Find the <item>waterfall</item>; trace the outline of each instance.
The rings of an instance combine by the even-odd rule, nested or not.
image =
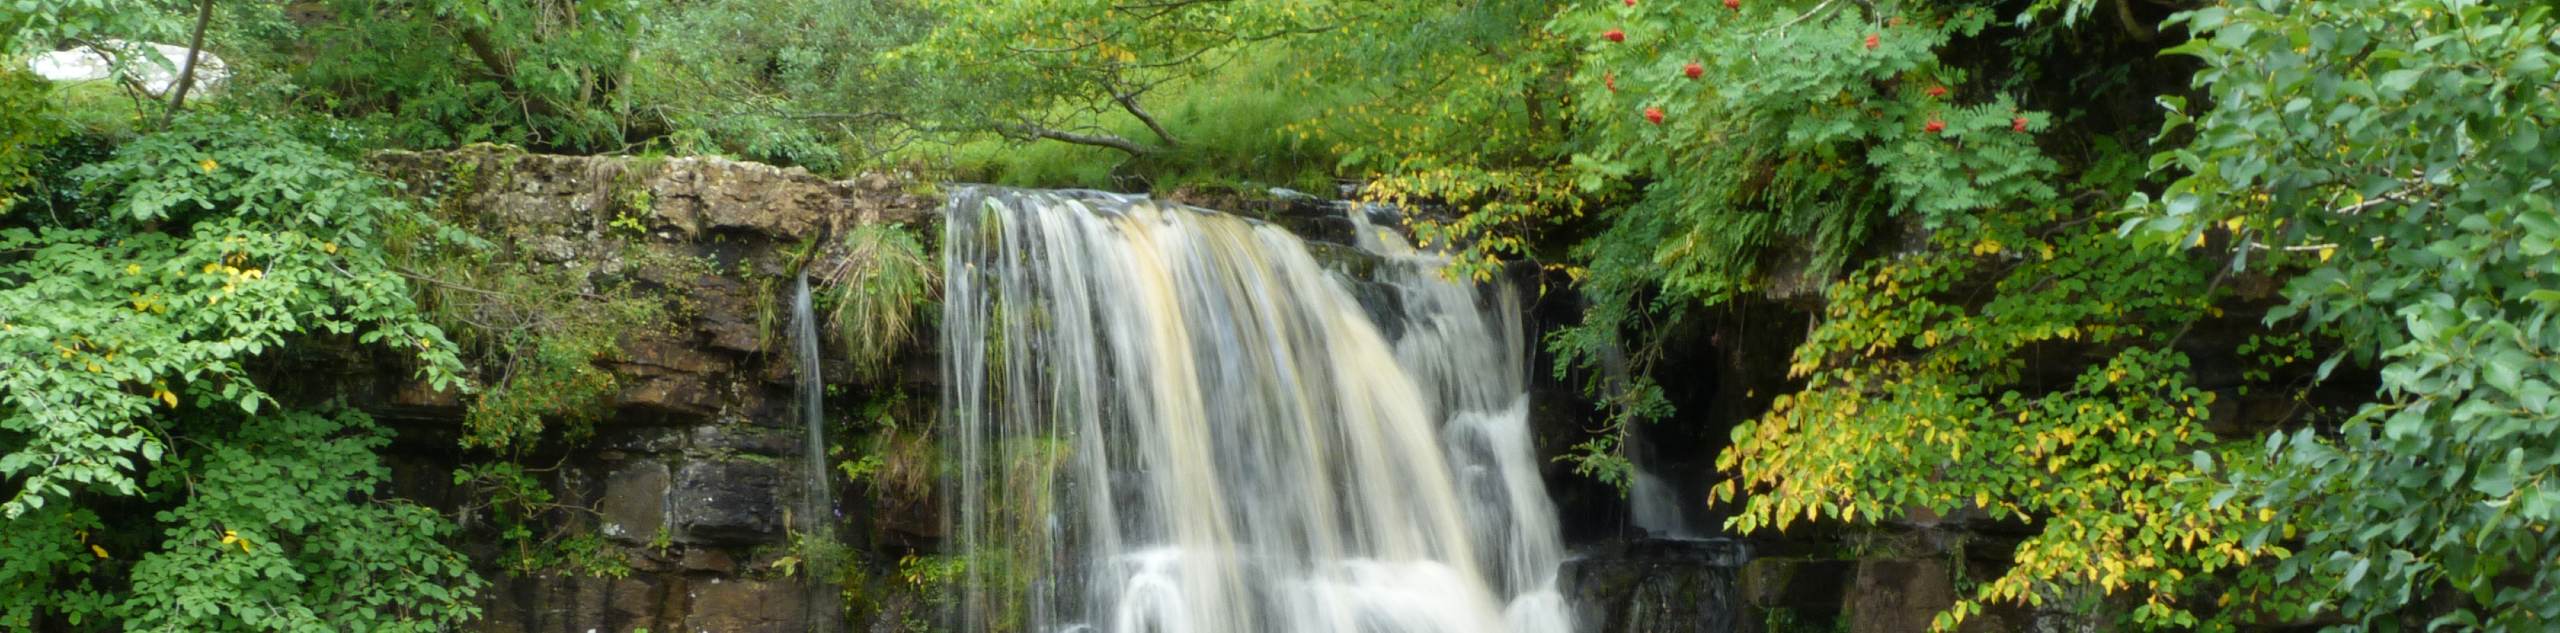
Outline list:
[[[1653,538],[1687,539],[1701,538],[1689,524],[1678,506],[1676,490],[1647,469],[1639,462],[1634,467],[1629,493],[1633,523]]]
[[[797,385],[797,411],[805,427],[804,454],[804,486],[799,513],[805,524],[798,526],[808,536],[824,538],[830,533],[835,508],[827,481],[828,468],[823,423],[823,385],[820,369],[818,333],[806,271],[795,277],[791,318],[793,353]]]
[[[805,270],[795,277],[791,307],[792,349],[797,394],[796,410],[804,426],[803,484],[796,515],[797,544],[805,558],[812,547],[832,547],[836,514],[829,477],[823,418],[824,385],[821,373],[818,327],[814,313],[808,276]],[[831,584],[813,580],[805,583],[804,615],[812,633],[831,633],[840,629],[841,595]]]
[[[1464,286],[1443,280],[1436,259],[1361,238],[1382,263],[1363,278],[1326,270],[1299,239],[1276,227],[1202,210],[1112,194],[964,188],[951,198],[945,245],[945,443],[950,449],[950,534],[965,566],[953,622],[962,632],[1564,632],[1571,616],[1554,584],[1562,549],[1526,427],[1525,349],[1516,294],[1506,285]],[[1389,297],[1364,306],[1359,291]]]

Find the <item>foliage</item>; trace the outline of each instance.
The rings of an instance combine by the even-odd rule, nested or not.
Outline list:
[[[928,16],[905,2],[890,0],[843,1],[823,0],[724,0],[681,4],[674,10],[657,9],[635,46],[634,81],[628,92],[633,118],[670,130],[669,143],[678,152],[722,151],[826,171],[867,164],[914,141],[918,130],[898,123],[901,111],[895,105],[914,98],[923,78],[891,73],[877,59],[883,52],[917,39]]]
[[[51,50],[57,42],[86,41],[115,37],[139,40],[170,40],[182,30],[180,14],[164,9],[170,5],[142,0],[30,0],[0,7],[0,55],[12,55],[33,51]]]
[[[1146,105],[1152,92],[1169,84],[1198,82],[1234,61],[1234,53],[1247,45],[1333,29],[1332,3],[1291,0],[1228,2],[1175,1],[1132,6],[1101,0],[1043,0],[1032,2],[985,3],[962,0],[931,0],[921,6],[941,16],[943,22],[917,43],[890,56],[907,75],[968,79],[960,85],[930,91],[932,105],[915,110],[927,126],[996,133],[1018,140],[1052,140],[1111,148],[1133,156],[1154,153],[1183,144]],[[1125,114],[1144,125],[1147,141],[1119,136],[1092,125],[1090,117],[1107,112]]]
[[[434,511],[406,501],[374,498],[374,489],[390,476],[374,454],[391,440],[360,413],[321,414],[281,411],[245,419],[224,440],[186,451],[152,476],[154,487],[186,501],[163,514],[165,541],[131,568],[132,598],[119,607],[127,626],[136,630],[238,631],[442,631],[478,616],[480,608],[471,600],[486,585],[443,540],[454,526]]]
[[[461,510],[465,516],[486,516],[497,537],[513,550],[502,563],[508,572],[520,576],[553,569],[599,577],[625,578],[631,571],[627,562],[598,535],[577,528],[586,522],[567,518],[568,513],[594,514],[592,509],[560,503],[537,476],[539,472],[511,461],[494,461],[468,465],[453,472],[453,483],[468,492],[474,501]]]
[[[2287,304],[2268,319],[2337,331],[2345,344],[2322,368],[2377,358],[2382,382],[2377,398],[2339,428],[2310,427],[2267,437],[2264,475],[2237,483],[2307,528],[2276,579],[2319,589],[2314,609],[2333,609],[2355,628],[2417,625],[2493,631],[2547,630],[2560,615],[2560,572],[2551,525],[2560,512],[2560,425],[2554,425],[2560,298],[2560,218],[2551,189],[2560,149],[2544,137],[2560,120],[2560,98],[2551,79],[2560,49],[2549,3],[2352,0],[2316,3],[2247,2],[2201,9],[2180,18],[2198,37],[2176,50],[2206,63],[2194,80],[2212,105],[2192,108],[2174,98],[2170,132],[2192,131],[2195,140],[2155,157],[2155,167],[2184,173],[2153,201],[2137,196],[2138,215],[2126,228],[2155,241],[2184,241],[2210,227],[2230,227],[2249,245],[2232,251],[2232,267],[2294,263],[2312,268],[2285,285]]]
[[[1953,37],[1977,35],[1991,18],[1984,9],[1957,5],[1942,12],[1889,5],[1869,15],[1848,4],[1826,3],[1807,8],[1754,3],[1737,10],[1710,3],[1641,3],[1562,13],[1549,28],[1584,41],[1572,82],[1578,129],[1577,187],[1602,195],[1641,183],[1637,198],[1612,211],[1598,234],[1572,251],[1585,268],[1574,270],[1590,305],[1582,324],[1550,335],[1560,374],[1575,367],[1598,370],[1592,389],[1608,394],[1612,429],[1583,449],[1583,469],[1614,462],[1614,437],[1628,424],[1669,412],[1649,377],[1660,352],[1642,337],[1682,321],[1692,306],[1720,304],[1765,282],[1782,260],[1797,279],[1829,278],[1892,217],[1931,229],[1968,230],[1968,211],[2049,199],[2053,192],[2039,177],[2053,169],[2027,133],[2044,127],[2045,114],[2022,111],[2008,95],[1960,92],[1970,73],[1941,63],[1935,52]],[[1479,211],[1452,225],[1464,229]]]
[[[0,539],[0,629],[15,631],[31,630],[39,618],[51,613],[89,620],[106,611],[114,605],[114,598],[100,590],[92,575],[109,565],[114,552],[91,537],[104,535],[103,525],[96,513],[86,508],[59,506],[1,522]]]
[[[0,331],[0,355],[14,360],[0,382],[0,474],[17,482],[16,491],[1,509],[12,519],[83,489],[131,496],[141,491],[132,473],[166,453],[166,438],[152,426],[158,410],[233,406],[252,415],[274,403],[250,377],[243,363],[304,332],[356,336],[356,340],[411,351],[431,385],[453,387],[458,365],[442,332],[417,318],[403,280],[388,269],[375,243],[378,220],[410,214],[375,178],[258,120],[194,115],[169,132],[142,137],[119,147],[113,159],[74,172],[98,202],[72,223],[0,228]]]
[[[1572,94],[1557,80],[1571,57],[1571,40],[1543,27],[1558,10],[1555,2],[1511,0],[1458,5],[1440,10],[1370,10],[1348,18],[1362,27],[1297,47],[1294,54],[1311,61],[1295,78],[1302,82],[1346,82],[1355,98],[1288,129],[1338,155],[1341,170],[1368,178],[1363,199],[1411,207],[1437,202],[1465,210],[1454,218],[1425,218],[1410,227],[1421,245],[1449,249],[1465,274],[1488,279],[1497,257],[1534,258],[1546,255],[1527,240],[1536,230],[1583,217],[1594,200],[1565,165]]]
[[[344,630],[439,631],[478,616],[473,597],[486,585],[443,540],[453,533],[453,524],[427,508],[374,495],[389,473],[374,456],[390,436],[359,412],[275,411],[245,417],[232,412],[198,411],[182,414],[192,440],[149,473],[147,500],[162,509],[109,524],[85,507],[49,507],[9,521],[0,537],[0,627],[18,631],[56,622],[73,630],[304,631]]]
[[[821,282],[827,290],[828,315],[826,321],[855,370],[870,379],[884,376],[895,354],[910,341],[918,319],[929,311],[939,263],[925,254],[921,242],[906,228],[880,224],[860,224],[848,230],[838,246],[842,250],[821,274]]]
[[[1716,499],[1742,505],[1732,527],[1745,531],[1819,519],[1875,520],[1920,507],[1942,515],[1970,511],[2038,522],[2038,532],[2018,545],[2007,573],[1976,591],[1978,602],[2043,602],[2081,586],[2138,596],[2137,624],[2193,628],[2202,587],[2185,581],[2286,551],[2244,537],[2269,524],[2272,511],[2232,502],[2215,465],[2242,461],[2250,442],[2220,442],[2202,428],[2217,394],[2200,389],[2177,340],[2229,301],[2211,285],[2212,263],[2127,248],[2083,214],[2058,211],[1983,215],[1987,226],[2052,228],[1987,235],[1944,232],[1927,252],[1869,265],[1833,287],[1823,321],[1797,350],[1792,373],[1807,379],[1803,391],[1779,397],[1766,417],[1739,427],[1717,466],[1739,476],[1716,489]],[[2092,358],[2069,377],[2042,376],[2036,361],[2056,356]],[[1952,609],[1940,626],[1946,629],[1982,608],[1971,600]],[[1961,295],[1987,290],[1988,301],[1968,305]],[[1995,280],[1988,289],[1962,287],[1985,275]]]
[[[39,181],[38,169],[44,161],[42,149],[50,145],[64,130],[58,114],[53,109],[48,84],[33,74],[12,69],[0,69],[0,214],[17,205],[24,192]]]
[[[456,333],[457,352],[469,365],[469,376],[480,388],[465,414],[462,445],[519,455],[554,430],[562,441],[582,440],[610,407],[605,406],[620,386],[614,374],[596,363],[619,357],[623,336],[666,324],[673,307],[622,282],[590,283],[590,269],[505,258],[495,243],[436,221],[392,224],[389,256],[393,267],[418,282],[416,293],[426,319]],[[477,162],[459,162],[438,194],[445,201],[460,200],[471,193],[463,188],[485,186]],[[659,258],[636,246],[625,258],[635,265],[657,264]],[[645,196],[623,196],[623,205],[646,201]],[[625,218],[646,209],[625,209]]]
[[[410,5],[343,0],[327,3],[328,18],[300,28],[294,39],[267,42],[269,57],[284,58],[311,52],[308,62],[294,67],[296,82],[316,92],[315,106],[343,116],[367,118],[386,129],[393,140],[406,145],[443,146],[489,141],[572,148],[618,147],[627,123],[614,110],[625,83],[642,4],[633,0],[610,0],[566,3],[475,0],[434,0]]]

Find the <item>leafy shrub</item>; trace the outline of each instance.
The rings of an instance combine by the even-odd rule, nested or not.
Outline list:
[[[413,213],[388,194],[386,183],[259,120],[207,115],[183,117],[172,131],[141,137],[118,148],[113,158],[75,171],[89,202],[67,225],[0,229],[0,311],[0,356],[21,360],[0,375],[0,474],[19,484],[0,512],[11,519],[82,490],[128,495],[141,492],[132,473],[166,454],[165,432],[154,432],[160,411],[220,405],[253,414],[275,403],[251,378],[243,363],[305,333],[343,335],[411,353],[432,386],[455,387],[459,366],[442,331],[418,318],[404,280],[388,268],[376,243],[380,220]]]
[[[185,502],[161,515],[166,539],[131,569],[131,598],[118,607],[132,630],[239,631],[446,631],[480,614],[472,599],[486,585],[443,540],[455,527],[435,511],[406,501],[376,497],[376,489],[390,474],[374,454],[390,442],[390,434],[358,412],[320,413],[281,411],[242,420],[234,432],[183,453],[153,474],[153,487]]]

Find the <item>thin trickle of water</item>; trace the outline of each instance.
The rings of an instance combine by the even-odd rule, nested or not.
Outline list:
[[[1221,214],[1110,194],[967,188],[953,195],[945,249],[945,407],[954,497],[950,533],[968,566],[954,620],[961,631],[1562,633],[1572,620],[1554,582],[1562,550],[1526,428],[1525,368],[1516,294],[1503,284],[1482,288],[1445,282],[1432,258],[1362,238],[1386,263],[1367,280],[1326,271],[1297,238],[1280,229]],[[1384,284],[1395,297],[1383,329],[1354,297],[1353,284]]]
[[[804,456],[805,488],[799,513],[803,523],[798,529],[811,536],[825,536],[830,530],[835,506],[827,479],[826,447],[823,424],[823,384],[821,376],[818,333],[808,278],[805,270],[795,278],[792,305],[792,337],[797,389],[797,411],[805,427]]]
[[[1656,538],[1690,539],[1703,538],[1688,522],[1678,505],[1676,489],[1637,462],[1634,466],[1631,484],[1628,491],[1633,523],[1649,535]]]
[[[819,336],[807,272],[803,271],[795,277],[791,309],[791,333],[797,396],[796,408],[805,429],[803,474],[804,480],[795,519],[801,547],[832,546],[835,506],[829,481],[823,414],[824,385],[821,373]],[[839,629],[839,594],[828,583],[808,582],[804,602],[804,614],[812,633],[831,633]]]

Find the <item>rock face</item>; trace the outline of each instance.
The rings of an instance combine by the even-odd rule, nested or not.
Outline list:
[[[1749,630],[1735,576],[1748,551],[1741,543],[1724,540],[1688,541],[1642,540],[1604,544],[1587,548],[1581,556],[1568,560],[1559,574],[1560,587],[1574,607],[1576,633],[1731,633]]]
[[[836,578],[814,581],[793,534],[807,517],[787,517],[803,487],[802,442],[782,328],[766,325],[804,247],[855,224],[938,219],[938,199],[908,193],[888,177],[830,181],[798,170],[709,158],[661,160],[537,155],[478,145],[451,152],[380,154],[373,163],[442,219],[491,241],[494,259],[569,272],[568,278],[638,287],[676,307],[665,324],[618,333],[615,352],[599,364],[613,374],[615,390],[585,438],[544,437],[518,458],[558,506],[529,521],[544,541],[573,544],[522,574],[525,552],[501,535],[499,510],[480,489],[452,484],[455,469],[498,458],[455,449],[469,396],[429,390],[396,371],[361,372],[369,358],[334,359],[350,366],[296,368],[314,375],[344,375],[332,390],[364,403],[401,433],[392,453],[396,490],[459,516],[484,578],[490,578],[481,630],[532,633],[680,631],[800,633],[837,630]],[[914,544],[930,537],[890,534],[828,516],[853,554],[836,557],[858,566],[857,577],[886,577],[899,552],[878,550],[871,543]],[[898,384],[861,385],[832,370],[830,410],[845,411]],[[930,499],[879,500],[838,494],[851,506],[933,508]],[[931,385],[929,372],[899,378],[900,382]],[[904,525],[932,525],[931,518],[903,517]]]
[[[608,362],[617,387],[588,437],[572,442],[551,438],[521,457],[559,508],[532,521],[557,538],[593,542],[578,561],[554,561],[526,574],[508,573],[522,555],[505,542],[484,492],[452,483],[455,469],[493,458],[456,449],[469,396],[428,390],[401,371],[359,371],[379,361],[360,355],[302,361],[286,370],[338,380],[310,382],[307,396],[361,402],[401,433],[390,457],[394,491],[459,515],[489,588],[481,630],[513,633],[837,631],[840,615],[870,630],[906,630],[935,611],[893,573],[902,555],[931,552],[942,537],[930,457],[881,465],[869,489],[842,494],[835,530],[848,551],[822,554],[795,546],[793,509],[804,476],[788,359],[772,309],[806,245],[862,223],[938,224],[940,200],[884,176],[832,182],[797,170],[708,158],[658,159],[547,156],[477,145],[450,152],[381,154],[374,164],[447,221],[491,240],[496,258],[568,271],[592,283],[636,284],[685,307],[668,325],[623,332]],[[1581,633],[1921,631],[1955,596],[1943,546],[1908,547],[1872,560],[1842,559],[1834,543],[1630,540],[1624,496],[1554,458],[1586,438],[1596,415],[1576,376],[1554,376],[1552,355],[1532,350],[1532,432],[1574,556],[1558,573]],[[1665,337],[1666,363],[1693,368],[1694,378],[1667,385],[1682,414],[1645,441],[1672,458],[1655,465],[1699,487],[1732,424],[1758,414],[1785,385],[1785,357],[1805,328],[1796,290]],[[1357,276],[1370,262],[1348,245],[1353,225],[1337,205],[1301,195],[1186,200],[1279,224],[1310,239],[1320,258]],[[937,390],[932,345],[921,345],[890,384],[855,384],[840,364],[828,364],[829,410],[843,416],[902,387],[928,401]],[[1532,340],[1578,320],[1584,307],[1554,274],[1525,263],[1508,269],[1520,287],[1550,289],[1524,297]],[[932,442],[915,427],[884,429],[846,453],[932,455]],[[840,577],[813,581],[812,559],[822,555],[849,562],[867,605],[837,605]],[[1902,530],[1954,530],[1966,517],[1914,517]],[[1993,631],[2031,618],[1996,613],[1968,622],[1965,630]],[[1354,285],[1363,302],[1388,313],[1396,295]]]

